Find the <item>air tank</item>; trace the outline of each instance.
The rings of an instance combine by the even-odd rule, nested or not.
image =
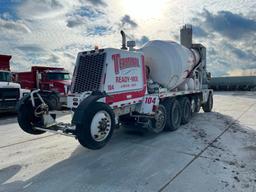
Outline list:
[[[195,66],[199,63],[200,58],[199,53],[195,50],[187,48],[175,42],[170,41],[154,40],[155,41],[150,41],[143,46],[140,50],[144,53],[145,59],[145,63],[150,69],[150,76],[152,80],[158,83],[164,87],[170,90],[175,88],[182,84],[186,79]]]

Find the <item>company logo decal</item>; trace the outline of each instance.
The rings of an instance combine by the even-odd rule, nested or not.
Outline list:
[[[120,54],[114,54],[113,56],[112,54],[112,59],[114,63],[115,74],[119,74],[120,70],[126,69],[128,68],[132,68],[139,67],[139,59],[135,57],[130,57],[122,58],[121,59]]]

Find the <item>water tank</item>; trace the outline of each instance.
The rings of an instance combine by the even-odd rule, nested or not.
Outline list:
[[[143,46],[140,50],[144,53],[145,59],[145,63],[150,69],[150,75],[153,81],[158,83],[167,89],[171,89],[175,88],[184,82],[193,68],[198,64],[200,59],[199,54],[196,50],[189,49],[177,43],[170,41],[153,40],[155,41],[150,41]]]

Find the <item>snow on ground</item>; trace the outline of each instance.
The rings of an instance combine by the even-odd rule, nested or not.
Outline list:
[[[38,136],[28,135],[20,130],[14,116],[0,117],[0,191],[6,192],[17,191],[35,191],[39,192],[48,191],[142,191],[169,191],[182,192],[187,191],[192,192],[239,191],[252,192],[256,190],[256,93],[250,92],[216,92],[214,98],[215,105],[213,113],[200,113],[195,115],[189,124],[182,126],[176,132],[165,132],[159,135],[144,133],[133,132],[122,129],[117,130],[109,144],[101,150],[93,151],[81,147],[75,139],[63,136],[51,134],[45,134]],[[63,115],[61,119],[68,120],[70,117]]]

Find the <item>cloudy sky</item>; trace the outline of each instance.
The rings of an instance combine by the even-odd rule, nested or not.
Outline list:
[[[122,29],[126,31],[130,39],[135,39],[139,47],[149,40],[158,39],[179,41],[179,29],[185,23],[189,23],[193,25],[194,33],[194,42],[204,44],[207,48],[208,70],[212,72],[213,76],[240,75],[256,75],[256,0],[71,0],[0,0],[0,54],[6,54],[13,55],[12,62],[12,71],[22,71],[27,70],[33,65],[63,66],[72,72],[75,60],[78,51],[92,49],[97,45],[100,47],[112,47],[119,48],[121,45],[121,38],[119,32]]]

